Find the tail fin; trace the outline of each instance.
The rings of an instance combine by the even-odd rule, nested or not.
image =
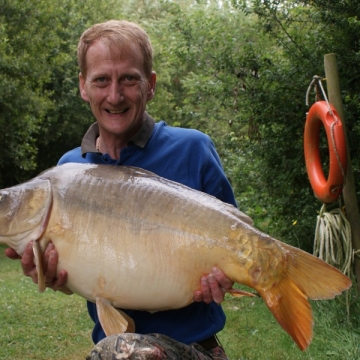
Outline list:
[[[284,279],[267,291],[259,291],[260,294],[265,301],[268,307],[276,319],[285,331],[290,335],[301,350],[305,350],[311,342],[313,335],[313,320],[311,307],[306,296],[290,278],[284,278]]]
[[[265,301],[268,307],[284,330],[290,335],[301,350],[305,350],[311,342],[313,335],[313,320],[311,306],[307,298],[316,300],[321,299],[331,299],[351,286],[351,280],[340,272],[340,271],[321,260],[301,250],[282,243],[281,245],[289,256],[287,258],[288,262],[286,271],[281,279],[277,282],[269,289],[257,289],[259,293]]]
[[[339,270],[320,259],[304,251],[285,244],[281,244],[291,253],[288,265],[288,275],[309,298],[313,300],[318,300],[331,299],[340,294],[351,287],[352,281]]]

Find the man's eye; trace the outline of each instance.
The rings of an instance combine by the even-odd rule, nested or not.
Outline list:
[[[102,83],[103,83],[107,80],[106,79],[105,77],[99,77],[98,79],[97,77],[97,82]]]

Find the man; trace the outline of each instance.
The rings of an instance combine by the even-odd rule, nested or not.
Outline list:
[[[155,96],[156,74],[152,70],[152,47],[146,32],[136,24],[125,21],[108,21],[91,27],[82,34],[78,47],[79,75],[80,93],[83,100],[88,102],[96,121],[85,134],[81,146],[68,152],[60,159],[59,164],[71,162],[136,166],[217,197],[223,201],[236,205],[231,187],[222,169],[218,155],[210,138],[199,131],[169,127],[165,122],[156,123],[146,111],[146,104]],[[226,359],[226,355],[215,339],[216,333],[222,329],[225,323],[225,316],[222,309],[218,304],[223,301],[225,290],[231,288],[232,283],[220,269],[214,268],[212,273],[199,279],[199,290],[194,293],[194,303],[182,309],[154,313],[132,310],[124,310],[135,322],[137,334],[123,334],[106,338],[98,319],[95,304],[88,302],[88,311],[95,324],[92,337],[96,345],[91,354],[91,359],[104,359],[114,353],[125,359],[151,358],[202,359]],[[47,286],[53,289],[68,292],[65,286],[67,277],[66,271],[62,271],[56,277],[56,267],[59,256],[51,243],[44,253],[45,275]],[[32,277],[33,281],[37,283],[37,277],[32,250],[29,245],[22,257],[22,266],[25,275]],[[18,258],[12,249],[7,249],[6,254],[11,258]]]

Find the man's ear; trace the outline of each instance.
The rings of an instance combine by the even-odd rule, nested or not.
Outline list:
[[[79,84],[80,94],[82,99],[87,102],[89,101],[89,99],[86,92],[85,85],[85,80],[82,74],[83,73],[79,73]]]
[[[150,76],[148,86],[147,101],[148,101],[154,98],[156,87],[156,73],[154,72],[152,72]]]

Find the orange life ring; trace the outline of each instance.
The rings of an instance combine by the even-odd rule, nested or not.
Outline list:
[[[304,134],[304,150],[307,173],[313,190],[317,198],[324,203],[332,203],[337,199],[341,192],[343,187],[346,168],[346,142],[342,124],[339,116],[334,107],[330,105],[332,111],[334,116],[330,112],[327,102],[323,101],[318,101],[311,106],[306,119]],[[322,168],[319,149],[319,145],[321,124],[325,127],[329,151],[329,171],[328,178],[326,179]]]

